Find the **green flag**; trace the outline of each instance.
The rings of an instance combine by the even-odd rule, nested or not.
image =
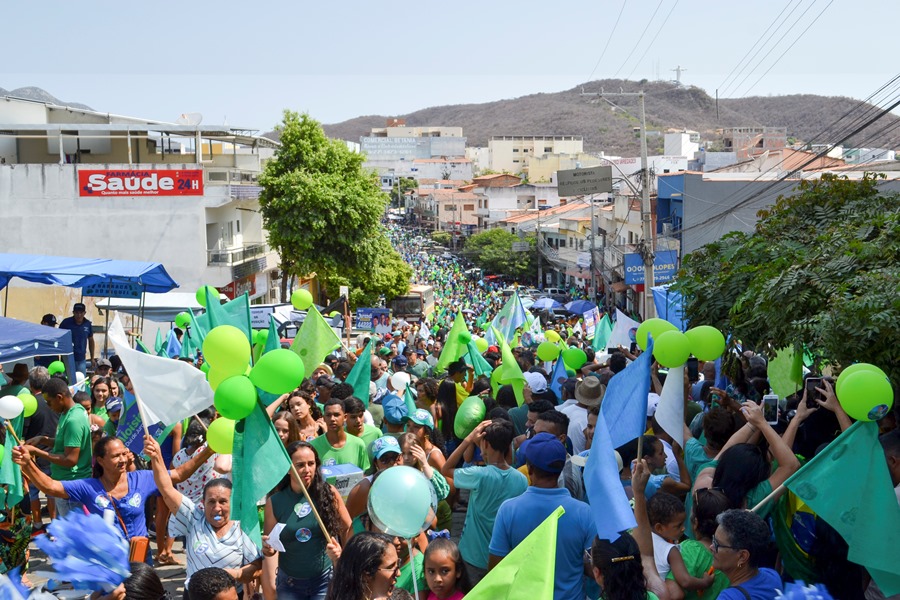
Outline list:
[[[403,397],[407,411],[407,415],[411,417],[416,413],[417,407],[415,403],[415,399],[412,392],[410,385],[407,385],[403,395]]]
[[[470,341],[467,346],[468,350],[467,362],[468,362],[473,366],[476,376],[479,377],[483,375],[490,377],[493,371],[491,366],[479,351],[474,341]]]
[[[445,371],[450,363],[458,360],[467,350],[466,343],[460,338],[468,332],[465,323],[465,319],[460,311],[456,315],[452,326],[445,340],[444,346],[438,361],[435,366],[434,372],[439,373]]]
[[[369,401],[369,394],[371,378],[371,368],[372,346],[375,340],[371,337],[347,377],[345,383],[350,384],[354,390],[354,396],[361,400],[366,407],[368,407]]]
[[[291,350],[300,356],[304,364],[306,374],[310,375],[322,362],[326,356],[341,345],[340,340],[319,312],[315,306],[311,306],[291,346]]]
[[[281,341],[278,332],[277,324],[274,316],[270,314],[268,333],[262,354],[265,354],[273,350],[281,348]]]
[[[783,398],[795,393],[802,386],[802,352],[796,354],[792,345],[778,351],[777,356],[769,361],[767,371],[770,384],[773,392]]]
[[[194,341],[198,347],[202,347],[202,342],[208,332],[219,325],[232,325],[244,332],[252,343],[253,331],[251,325],[249,307],[249,297],[247,293],[224,304],[220,303],[219,299],[208,295],[209,290],[207,288],[207,305],[205,313],[192,319],[192,330],[198,330],[198,339]]]
[[[897,560],[897,543],[900,530],[900,510],[887,466],[883,449],[878,439],[878,425],[873,422],[857,422],[849,428],[786,481],[784,485],[838,532],[849,545],[848,559],[865,567],[887,597],[900,593],[900,564]]]
[[[0,487],[0,505],[0,509],[7,509],[15,507],[24,497],[22,477],[19,465],[15,464],[12,459],[12,451],[16,444],[15,440],[7,429],[4,446],[4,454],[0,463]],[[17,436],[21,439],[23,430],[24,417],[21,413],[16,417],[8,421],[15,431]],[[6,429],[6,425],[2,424],[3,429]]]
[[[231,498],[231,518],[240,521],[242,530],[253,540],[258,547],[262,546],[257,508],[257,501],[269,493],[288,471],[291,465],[289,457],[285,448],[261,404],[258,401],[250,415],[236,424],[232,457],[233,487]]]
[[[502,364],[498,369],[500,372],[498,376],[499,383],[513,385],[518,405],[521,406],[524,402],[524,397],[523,392],[525,379],[520,367],[515,358],[507,341],[497,329],[492,327],[495,338],[499,343],[501,352]]]
[[[558,520],[565,513],[561,506],[555,510],[505,557],[465,596],[466,600],[551,600],[554,596],[554,586]]]
[[[592,345],[595,352],[600,353],[605,352],[610,335],[611,336],[613,327],[608,313],[605,313],[596,326]]]
[[[161,329],[157,329],[156,338],[154,348],[155,354],[159,357],[161,352],[164,352],[165,348],[165,343],[161,331]]]
[[[193,362],[196,358],[197,352],[200,348],[190,331],[186,331],[182,337],[182,341],[181,350],[179,356],[180,359],[188,359]]]

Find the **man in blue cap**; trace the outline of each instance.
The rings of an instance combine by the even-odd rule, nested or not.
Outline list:
[[[492,569],[554,511],[561,505],[565,511],[559,521],[557,535],[554,589],[554,600],[583,600],[586,594],[583,584],[585,573],[583,557],[586,550],[590,549],[596,531],[589,504],[573,499],[567,489],[557,487],[558,478],[566,462],[567,454],[565,448],[558,438],[550,433],[543,432],[537,434],[523,445],[527,468],[531,484],[523,495],[505,501],[499,508],[493,528],[489,548],[488,570]]]

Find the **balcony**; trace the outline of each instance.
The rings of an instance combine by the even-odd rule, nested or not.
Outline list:
[[[246,244],[242,247],[221,249],[208,250],[208,265],[213,266],[230,266],[239,264],[253,258],[264,256],[269,251],[267,243],[254,243],[252,244]]]

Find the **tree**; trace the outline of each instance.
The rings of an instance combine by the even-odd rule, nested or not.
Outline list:
[[[732,233],[686,256],[675,286],[684,294],[686,315],[693,323],[713,325],[749,344],[775,349],[805,344],[824,360],[843,367],[859,360],[876,364],[888,373],[896,389],[900,381],[900,194],[880,191],[875,175],[856,181],[825,174],[820,181],[801,181],[798,195],[780,198],[770,209],[761,211],[754,233]]]
[[[261,178],[260,208],[270,242],[279,252],[283,273],[281,301],[287,301],[287,281],[290,275],[305,275],[315,272],[324,283],[331,297],[337,296],[334,284],[338,279],[354,288],[365,289],[367,294],[376,293],[371,275],[381,266],[394,260],[390,253],[396,254],[387,241],[380,223],[389,199],[381,190],[376,175],[363,169],[364,156],[349,150],[343,142],[327,138],[319,123],[307,115],[285,110],[282,124],[277,127],[281,137],[281,145],[273,159],[267,162]],[[380,293],[405,293],[388,289]]]
[[[414,178],[400,177],[391,190],[390,194],[393,205],[399,208],[403,208],[405,205],[403,199],[406,193],[407,192],[418,188],[418,183]]]
[[[533,278],[536,274],[536,261],[535,236],[531,235],[523,239],[503,229],[496,228],[487,230],[469,237],[465,245],[464,254],[480,267],[488,271],[504,274],[514,278]],[[529,246],[529,251],[512,251],[512,244],[517,242],[527,242]]]
[[[449,246],[451,241],[451,236],[449,232],[439,231],[431,233],[431,239],[435,242],[444,246]]]

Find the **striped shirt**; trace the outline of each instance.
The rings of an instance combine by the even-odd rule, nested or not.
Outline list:
[[[207,567],[218,567],[224,569],[237,569],[260,558],[261,554],[252,540],[241,530],[239,522],[232,521],[226,534],[221,538],[217,537],[215,531],[206,519],[201,506],[197,506],[184,494],[178,510],[169,520],[169,535],[174,537],[184,535],[187,563],[185,587],[194,572]],[[238,594],[242,590],[238,582]]]

